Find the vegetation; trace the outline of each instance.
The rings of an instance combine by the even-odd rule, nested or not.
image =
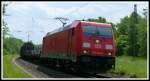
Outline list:
[[[6,37],[8,38],[4,38],[3,41],[4,45],[3,43],[3,50],[4,48],[3,53],[6,54],[19,54],[19,51],[23,43],[23,41],[19,39],[12,37]]]
[[[3,21],[3,40],[8,34],[9,36],[8,31],[9,33],[9,29],[6,22]]]
[[[87,19],[89,20],[84,20],[83,18],[83,21],[88,21],[97,22],[106,23],[106,19],[102,17],[99,17],[95,19],[91,18]]]
[[[3,52],[4,56],[6,54],[18,54],[21,46],[22,46],[23,42],[21,39],[16,39],[18,38],[12,37],[9,33],[9,27],[8,27],[6,22],[3,20]]]
[[[82,19],[85,21],[90,21],[104,23],[110,23],[113,25],[113,29],[115,34],[116,44],[117,49],[117,53],[116,53],[118,57],[116,59],[116,68],[113,72],[115,73],[124,74],[130,75],[132,77],[146,77],[147,75],[147,60],[146,62],[147,54],[147,12],[148,11],[144,10],[144,18],[134,11],[130,14],[132,15],[126,16],[120,20],[120,22],[116,24],[111,23],[113,22],[108,22],[105,18],[101,17],[95,18],[97,19],[91,18],[90,18],[86,20]],[[19,54],[19,50],[22,45],[24,42],[21,40],[16,38],[9,35],[9,27],[8,27],[6,22],[3,21],[3,48],[4,62],[3,60],[4,68],[4,77],[24,77],[23,73],[17,69],[17,67],[11,63],[13,57],[16,57],[16,55],[11,55],[14,54]],[[37,48],[41,47],[41,45],[36,45]],[[29,77],[27,76],[25,76],[25,77]],[[13,69],[10,69],[11,68]]]
[[[143,58],[128,56],[120,56],[116,58],[116,65],[115,70],[111,71],[114,73],[122,75],[126,75],[133,78],[138,78],[136,77],[141,78],[147,78],[147,60]]]
[[[117,51],[117,56],[126,55],[137,57],[138,56],[146,58],[147,56],[147,17],[146,13],[148,12],[144,11],[144,15],[146,16],[143,17],[136,13],[136,11],[132,12],[131,15],[127,16],[125,16],[125,17],[121,19],[120,23],[114,24],[112,22],[108,22],[105,18],[100,17],[96,18],[97,19],[91,18],[86,20],[82,19],[85,21],[90,21],[104,23],[111,23],[113,25],[113,29],[115,34],[116,43]]]
[[[16,54],[11,55],[13,54],[8,54],[10,55],[4,55],[3,58],[3,77],[6,78],[28,78],[32,77],[30,76],[22,71],[22,70],[12,63],[13,62],[13,58],[16,58],[20,56]]]
[[[111,23],[113,26],[113,30],[115,34],[116,44],[117,49],[116,56],[117,54],[116,61],[116,69],[112,72],[122,75],[128,75],[128,76],[136,78],[136,77],[145,78],[147,77],[147,12],[145,9],[143,14],[144,16],[145,17],[140,16],[136,11],[134,11],[130,14],[132,15],[126,16],[124,18],[123,17],[119,23],[115,24],[112,23],[107,21],[105,18],[99,17],[95,19],[91,18],[83,21],[90,21],[104,23]]]
[[[29,75],[25,73],[13,63],[12,63],[14,58],[16,58],[20,56],[16,54],[19,54],[19,50],[21,46],[23,43],[23,41],[14,37],[10,37],[9,31],[9,27],[8,27],[6,22],[3,20],[3,27],[2,25],[3,33],[3,38],[2,36],[3,40],[3,77],[6,78],[28,78],[32,77],[30,76]],[[3,15],[5,15],[5,7],[3,7]]]
[[[141,16],[137,14],[137,18],[138,22],[136,23],[132,22],[134,21],[133,18],[134,14],[133,16],[134,13],[132,13],[131,16],[127,16],[120,20],[122,21],[116,25],[117,29],[116,36],[117,49],[117,53],[118,57],[120,55],[127,54],[125,55],[136,56],[147,57],[147,21],[146,17],[141,17]]]

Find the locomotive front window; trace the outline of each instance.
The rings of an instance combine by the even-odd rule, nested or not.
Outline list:
[[[84,26],[83,29],[83,36],[86,37],[95,37],[96,35],[96,27],[94,26]]]
[[[103,27],[89,26],[84,26],[83,29],[83,36],[86,37],[101,37],[112,38],[112,29],[110,28]]]
[[[112,29],[110,28],[103,28],[105,27],[101,28],[102,27],[98,28],[97,29],[100,37],[101,36],[111,38],[112,36]]]

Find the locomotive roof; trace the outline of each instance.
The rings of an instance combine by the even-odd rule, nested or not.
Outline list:
[[[64,27],[61,27],[53,31],[47,33],[46,36],[52,35],[52,34],[66,30],[77,26],[79,22],[80,21],[76,22],[76,21]]]
[[[93,22],[89,21],[91,22],[87,21],[79,21],[82,23],[90,24],[97,25],[110,26],[112,25],[108,23],[101,23]]]
[[[72,23],[64,27],[61,27],[53,31],[47,33],[46,36],[52,35],[52,34],[66,30],[77,26],[80,22],[83,23],[94,24],[98,24],[107,26],[111,26],[111,24],[103,23],[90,22],[86,21],[77,20]]]

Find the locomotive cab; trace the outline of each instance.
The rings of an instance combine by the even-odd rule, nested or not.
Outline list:
[[[110,69],[115,66],[115,48],[114,37],[112,29],[112,25],[110,24],[99,23],[89,22],[82,22],[81,25],[81,44],[80,55],[80,59],[79,59],[82,64],[83,62],[83,65],[88,67],[92,67],[97,68],[95,67],[101,68],[99,67],[104,67],[108,69]]]

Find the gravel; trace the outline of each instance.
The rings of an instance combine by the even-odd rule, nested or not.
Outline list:
[[[72,75],[62,72],[56,70],[46,67],[39,65],[37,65],[33,63],[20,59],[22,58],[17,58],[17,60],[16,58],[14,62],[16,62],[14,63],[18,65],[28,72],[34,76],[33,78],[80,78],[78,76]]]

